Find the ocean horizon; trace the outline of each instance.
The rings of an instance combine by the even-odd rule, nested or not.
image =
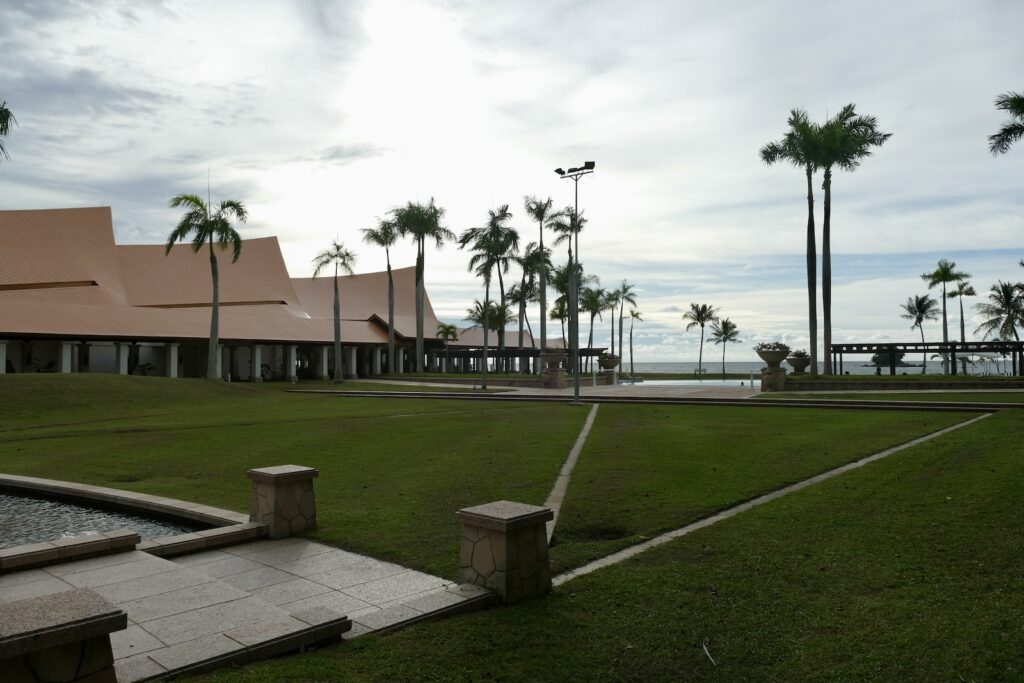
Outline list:
[[[637,373],[697,373],[698,362],[665,361],[661,362],[637,362],[633,364]],[[1009,374],[1009,361],[987,361],[968,368],[968,373],[978,375]],[[758,374],[764,365],[762,361],[726,361],[725,366],[726,373],[751,373]],[[875,366],[867,362],[866,357],[859,360],[846,359],[843,365],[844,374],[867,375],[875,374]],[[720,375],[722,371],[722,362],[703,362],[704,374],[710,376]],[[921,365],[920,361],[897,367],[897,374],[921,374]],[[932,360],[927,363],[926,374],[938,374],[942,372],[942,362],[937,360]],[[622,369],[628,372],[630,368],[628,358],[623,364]],[[882,373],[888,375],[888,368],[883,366]],[[819,372],[823,370],[823,365],[819,360]],[[782,366],[791,370],[786,363]]]

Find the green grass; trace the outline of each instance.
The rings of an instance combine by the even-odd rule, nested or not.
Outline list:
[[[952,391],[926,392],[920,391],[897,393],[874,392],[868,393],[817,393],[813,394],[784,392],[759,394],[757,398],[766,400],[777,399],[802,399],[806,400],[829,399],[838,399],[862,401],[913,401],[936,402],[999,403],[1024,403],[1024,391],[1010,391],[1002,390],[989,392]]]
[[[1016,681],[1024,678],[1024,576],[1021,565],[1024,543],[1018,531],[1024,524],[1024,460],[1014,446],[1024,426],[1024,414],[1006,411],[977,424],[760,507],[619,564],[565,584],[547,598],[516,606],[419,625],[389,635],[366,637],[312,653],[210,674],[208,681],[587,680]]]
[[[379,375],[382,378],[396,380],[430,380],[442,382],[448,380],[480,381],[481,376],[480,372],[470,373],[412,372],[408,373],[396,373]],[[539,376],[533,374],[511,373],[500,373],[488,372],[488,380],[511,380],[540,382]]]
[[[557,570],[573,567],[690,522],[750,498],[963,420],[963,415],[948,413],[794,410],[782,415],[756,408],[695,407],[682,410],[676,407],[629,405],[602,405],[569,487],[556,532],[551,559]]]
[[[989,382],[996,384],[1003,382],[1022,382],[1024,378],[1017,376],[997,376],[963,375],[925,374],[915,373],[891,375],[887,374],[887,370],[883,370],[883,375],[820,375],[816,378],[809,375],[787,375],[787,382],[798,382],[804,384],[812,384],[820,382],[827,382],[846,381],[869,384],[883,382]]]
[[[97,484],[183,499],[243,511],[248,508],[249,484],[244,472],[252,467],[291,463],[317,467],[318,529],[314,536],[332,544],[451,578],[457,571],[458,536],[454,510],[502,498],[542,504],[586,416],[583,410],[564,405],[536,404],[499,405],[459,400],[353,398],[285,393],[286,385],[266,386],[141,377],[12,375],[0,377],[0,471]]]

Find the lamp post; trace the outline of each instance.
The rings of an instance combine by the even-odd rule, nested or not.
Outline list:
[[[578,182],[583,176],[594,172],[595,162],[587,161],[580,167],[564,170],[560,168],[554,169],[561,179],[572,179],[574,183],[574,210],[570,225],[573,234],[570,235],[568,252],[569,264],[569,291],[567,295],[569,308],[570,346],[573,368],[574,404],[580,404],[580,368],[578,322],[578,305],[577,264],[579,260],[578,247],[579,220],[578,197]],[[576,250],[574,263],[574,239]]]

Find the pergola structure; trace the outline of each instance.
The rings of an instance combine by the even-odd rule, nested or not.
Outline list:
[[[908,354],[940,355],[949,359],[952,374],[957,375],[957,357],[963,358],[975,354],[997,354],[1010,357],[1013,376],[1024,376],[1024,342],[1010,341],[982,341],[978,342],[936,342],[832,344],[830,351],[832,355],[833,367],[842,375],[844,355],[888,354],[890,375],[896,375],[897,360],[899,353]]]

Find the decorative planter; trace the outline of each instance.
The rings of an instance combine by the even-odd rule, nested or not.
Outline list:
[[[546,369],[552,370],[557,369],[565,362],[569,355],[565,351],[555,350],[546,350],[540,353],[540,358]]]
[[[794,373],[799,374],[804,372],[809,367],[811,360],[809,357],[797,357],[791,356],[786,359],[786,362],[794,369]]]
[[[767,351],[756,351],[757,355],[766,363],[769,368],[779,368],[782,361],[786,360],[789,353],[788,350],[771,350]]]
[[[605,356],[603,357],[599,357],[598,361],[601,368],[607,370],[615,369],[619,364],[621,360],[619,356]]]

